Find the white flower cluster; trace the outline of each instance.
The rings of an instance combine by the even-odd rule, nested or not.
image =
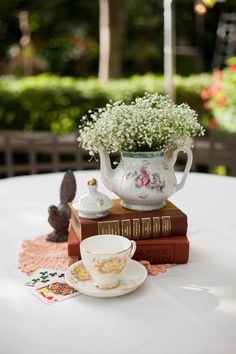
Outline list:
[[[123,102],[108,103],[104,108],[100,108],[97,112],[88,111],[89,115],[83,117],[84,126],[80,128],[80,137],[78,138],[83,148],[90,150],[90,153],[97,152],[100,148],[105,147],[108,152],[136,151],[154,151],[174,149],[180,144],[183,145],[192,137],[199,135],[204,135],[204,129],[198,122],[196,112],[190,108],[187,104],[176,105],[168,97],[155,94],[150,94],[146,93],[143,97],[136,98],[130,105]]]

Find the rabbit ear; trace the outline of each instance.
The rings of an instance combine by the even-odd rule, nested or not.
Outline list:
[[[66,172],[63,178],[60,189],[60,199],[61,203],[65,203],[66,204],[74,199],[76,191],[76,182],[75,177],[73,172],[69,170],[69,171]]]
[[[58,210],[58,207],[54,205],[50,205],[48,208],[48,212],[55,212],[53,211]]]

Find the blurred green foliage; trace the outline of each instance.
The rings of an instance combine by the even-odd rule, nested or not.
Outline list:
[[[57,75],[69,76],[86,77],[97,75],[99,54],[99,1],[75,0],[52,0],[48,1],[26,0],[5,0],[0,2],[0,36],[1,40],[0,53],[0,73],[7,74],[23,75],[23,60],[24,54],[20,43],[22,35],[19,25],[19,14],[23,11],[27,11],[29,16],[29,27],[31,35],[31,52],[29,56],[31,60],[34,74],[49,71]],[[150,72],[163,72],[163,0],[116,0],[120,5],[122,32],[122,63],[123,68],[122,75],[128,77],[136,73],[141,75]],[[177,51],[177,61],[176,65],[178,74],[185,75],[203,70],[207,71],[211,70],[212,58],[214,51],[218,21],[221,12],[235,12],[235,0],[218,1],[215,6],[206,13],[201,24],[201,30],[196,26],[197,20],[194,10],[194,0],[175,0],[175,23]],[[188,48],[196,48],[196,53],[189,55]],[[187,48],[187,52],[179,51],[178,46]]]
[[[152,74],[147,74],[143,76],[134,76],[129,79],[124,79],[112,80],[105,84],[101,83],[96,78],[82,79],[77,79],[69,77],[61,77],[49,74],[43,74],[36,76],[23,78],[19,78],[4,76],[0,77],[0,130],[27,130],[34,131],[41,130],[59,132],[69,132],[78,129],[79,123],[82,117],[90,109],[95,109],[103,106],[110,100],[114,101],[121,100],[130,101],[137,96],[141,96],[146,92],[156,92],[164,94],[164,83],[163,76],[159,76]],[[186,77],[175,76],[176,94],[176,99],[177,103],[187,103],[198,112],[201,122],[207,112],[203,108],[201,96],[201,91],[211,83],[211,76],[207,74],[203,74]]]

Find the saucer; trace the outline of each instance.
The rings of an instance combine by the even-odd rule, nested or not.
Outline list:
[[[81,293],[91,296],[98,297],[115,297],[124,295],[129,293],[133,291],[139,287],[146,279],[148,274],[146,269],[143,265],[136,261],[130,259],[126,268],[124,272],[121,277],[119,285],[115,288],[107,290],[103,290],[96,287],[93,283],[89,275],[83,265],[82,261],[79,261],[73,264],[66,270],[65,275],[65,279],[66,283]],[[80,277],[80,281],[75,275],[76,270]]]

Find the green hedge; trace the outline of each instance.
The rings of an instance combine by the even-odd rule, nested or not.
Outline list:
[[[38,76],[24,78],[4,77],[0,77],[0,130],[42,130],[58,132],[69,132],[77,129],[81,118],[88,110],[103,106],[110,100],[122,100],[131,101],[134,97],[143,95],[146,92],[152,92],[164,93],[164,82],[163,77],[150,74],[143,76],[135,76],[128,79],[113,80],[105,84],[101,83],[96,79],[83,79],[78,80],[70,77],[60,77],[47,74],[43,74]],[[203,88],[208,87],[211,81],[211,76],[207,74],[201,74],[188,77],[181,77],[177,76],[175,79],[176,91],[176,99],[177,103],[186,102],[199,113],[200,118],[204,118],[205,113],[200,95]]]

